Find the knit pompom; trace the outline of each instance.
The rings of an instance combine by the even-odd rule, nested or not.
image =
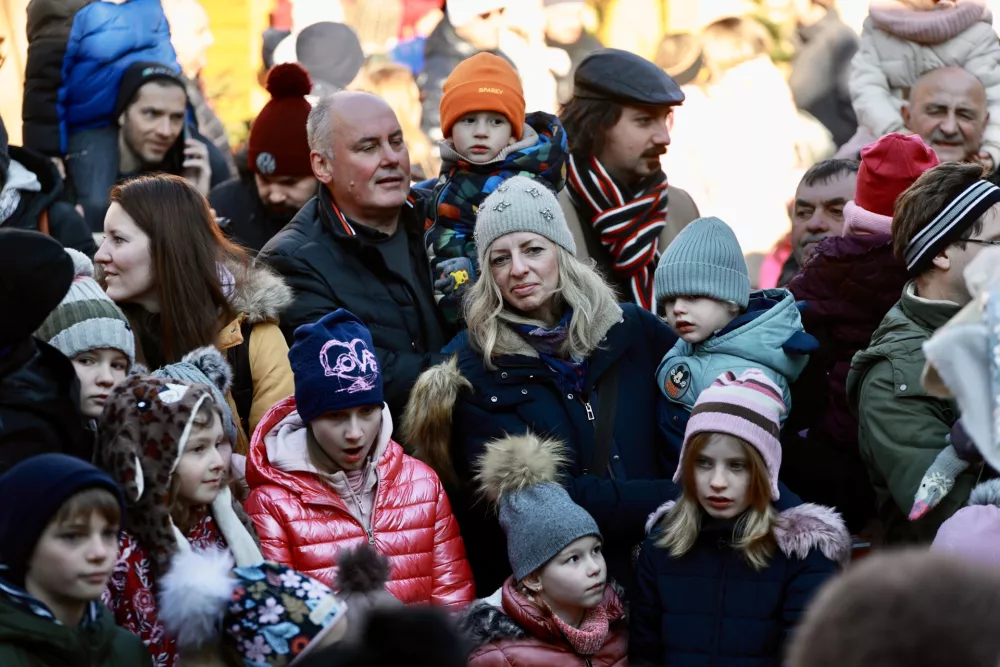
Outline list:
[[[74,266],[74,277],[85,277],[94,278],[94,265],[91,259],[83,253],[77,250],[70,248],[65,248],[66,253],[72,258]]]
[[[494,502],[498,502],[501,497],[511,492],[544,483],[557,482],[568,461],[565,444],[555,439],[542,438],[530,433],[522,435],[509,435],[486,444],[486,449],[476,464],[477,472],[476,479],[484,496]]]
[[[181,551],[172,558],[169,571],[159,580],[159,619],[170,634],[175,636],[180,647],[201,647],[218,639],[220,621],[239,582],[230,574],[235,566],[231,553],[220,548],[202,552]]]
[[[273,98],[277,99],[284,98],[303,97],[310,94],[312,87],[312,83],[309,73],[297,63],[287,63],[274,66],[268,73],[266,87]]]

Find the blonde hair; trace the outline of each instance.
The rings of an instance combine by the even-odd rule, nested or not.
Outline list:
[[[370,92],[382,98],[395,113],[403,131],[403,135],[410,154],[412,163],[418,165],[424,173],[425,178],[435,178],[440,168],[440,160],[431,141],[421,128],[422,108],[419,89],[409,68],[399,64],[390,62],[384,62],[366,69],[366,76]]]
[[[778,514],[771,503],[770,486],[766,465],[758,451],[744,440],[736,438],[741,444],[747,459],[750,482],[747,490],[750,500],[750,505],[737,522],[734,531],[736,538],[734,546],[754,569],[761,570],[767,567],[776,549],[774,527],[778,519]],[[683,495],[662,520],[663,532],[655,544],[669,551],[671,556],[678,558],[687,553],[694,545],[700,533],[703,510],[697,497],[694,470],[697,458],[718,433],[704,432],[692,436],[686,445],[684,458],[681,462]]]
[[[567,306],[573,309],[567,338],[560,352],[565,358],[587,359],[598,347],[606,331],[597,329],[595,315],[617,307],[617,300],[613,291],[598,273],[558,245],[549,241],[557,251],[559,271],[559,284],[552,298],[558,300],[557,305]],[[509,325],[532,321],[507,309],[500,290],[489,267],[489,248],[481,253],[481,275],[465,297],[464,312],[471,345],[483,354],[486,367],[494,371],[493,357],[512,353],[511,340],[516,337]]]
[[[174,473],[171,480],[170,506],[169,510],[171,518],[181,533],[186,534],[193,527],[192,520],[194,512],[192,506],[180,497],[180,477]],[[218,416],[221,424],[223,418],[221,410],[211,395],[207,397],[201,404],[192,419],[192,429],[188,439],[193,437],[195,429],[207,428],[212,424],[214,416]]]

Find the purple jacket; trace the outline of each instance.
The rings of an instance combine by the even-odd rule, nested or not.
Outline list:
[[[890,235],[868,235],[828,238],[819,244],[809,262],[787,287],[798,300],[808,303],[801,315],[806,332],[821,334],[822,345],[827,348],[820,356],[825,360],[828,377],[826,408],[822,411],[822,418],[811,427],[821,429],[828,438],[846,447],[856,449],[858,424],[847,408],[846,381],[852,358],[859,351],[867,348],[873,333],[889,310],[898,300],[908,278],[903,264],[893,256]]]
[[[792,388],[792,410],[782,434],[784,453],[782,480],[806,501],[834,506],[842,512],[851,530],[858,530],[874,513],[874,499],[858,449],[858,421],[848,408],[846,382],[853,355],[868,347],[872,335],[888,311],[899,299],[907,277],[904,265],[893,256],[890,235],[871,235],[827,238],[818,245],[809,261],[787,287],[798,301],[807,303],[801,315],[805,331],[819,339],[820,349],[812,354],[809,365]]]

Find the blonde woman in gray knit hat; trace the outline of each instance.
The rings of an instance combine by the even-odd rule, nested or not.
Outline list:
[[[135,361],[135,345],[132,329],[123,312],[105,293],[95,280],[93,263],[84,253],[71,249],[65,249],[74,262],[75,275],[69,290],[61,302],[48,316],[34,335],[56,348],[72,361],[80,384],[80,410],[89,427],[100,417],[106,400],[114,385],[124,380]]]
[[[566,443],[565,463],[559,467],[570,498],[592,515],[605,540],[604,553],[611,576],[627,589],[631,578],[631,550],[643,538],[643,521],[661,502],[674,498],[678,489],[670,480],[673,470],[662,456],[668,447],[658,423],[654,368],[676,339],[667,326],[652,314],[632,304],[621,304],[601,275],[575,257],[575,244],[555,195],[541,182],[517,175],[504,182],[480,206],[474,231],[481,274],[462,304],[469,331],[449,346],[455,354],[449,361],[424,372],[415,384],[404,418],[404,439],[434,468],[444,482],[467,547],[478,591],[494,591],[512,573],[498,519],[476,497],[473,468],[489,440],[535,433]]]
[[[665,354],[656,372],[658,385],[664,401],[663,414],[673,457],[679,457],[689,414],[700,394],[724,372],[731,371],[737,374],[752,368],[759,369],[781,389],[787,413],[791,408],[790,384],[798,378],[818,344],[813,337],[805,333],[794,297],[787,289],[769,289],[751,293],[749,276],[741,247],[733,230],[718,217],[705,217],[692,222],[676,237],[660,258],[655,274],[654,298],[656,306],[679,338],[675,346]]]
[[[557,441],[526,435],[508,437],[489,443],[479,461],[477,480],[483,493],[498,509],[500,522],[507,539],[507,553],[513,572],[493,596],[473,603],[461,618],[460,626],[477,647],[469,656],[469,667],[490,667],[501,664],[523,664],[568,667],[584,664],[600,667],[623,665],[627,663],[628,633],[624,604],[617,589],[609,583],[602,538],[595,519],[572,500],[558,479],[567,462],[565,446]]]

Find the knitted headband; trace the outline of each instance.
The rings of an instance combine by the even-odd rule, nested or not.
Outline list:
[[[956,197],[922,230],[911,239],[906,248],[905,257],[907,269],[911,276],[917,276],[929,267],[932,260],[945,248],[953,243],[990,208],[1000,201],[1000,188],[985,180],[977,180]]]

